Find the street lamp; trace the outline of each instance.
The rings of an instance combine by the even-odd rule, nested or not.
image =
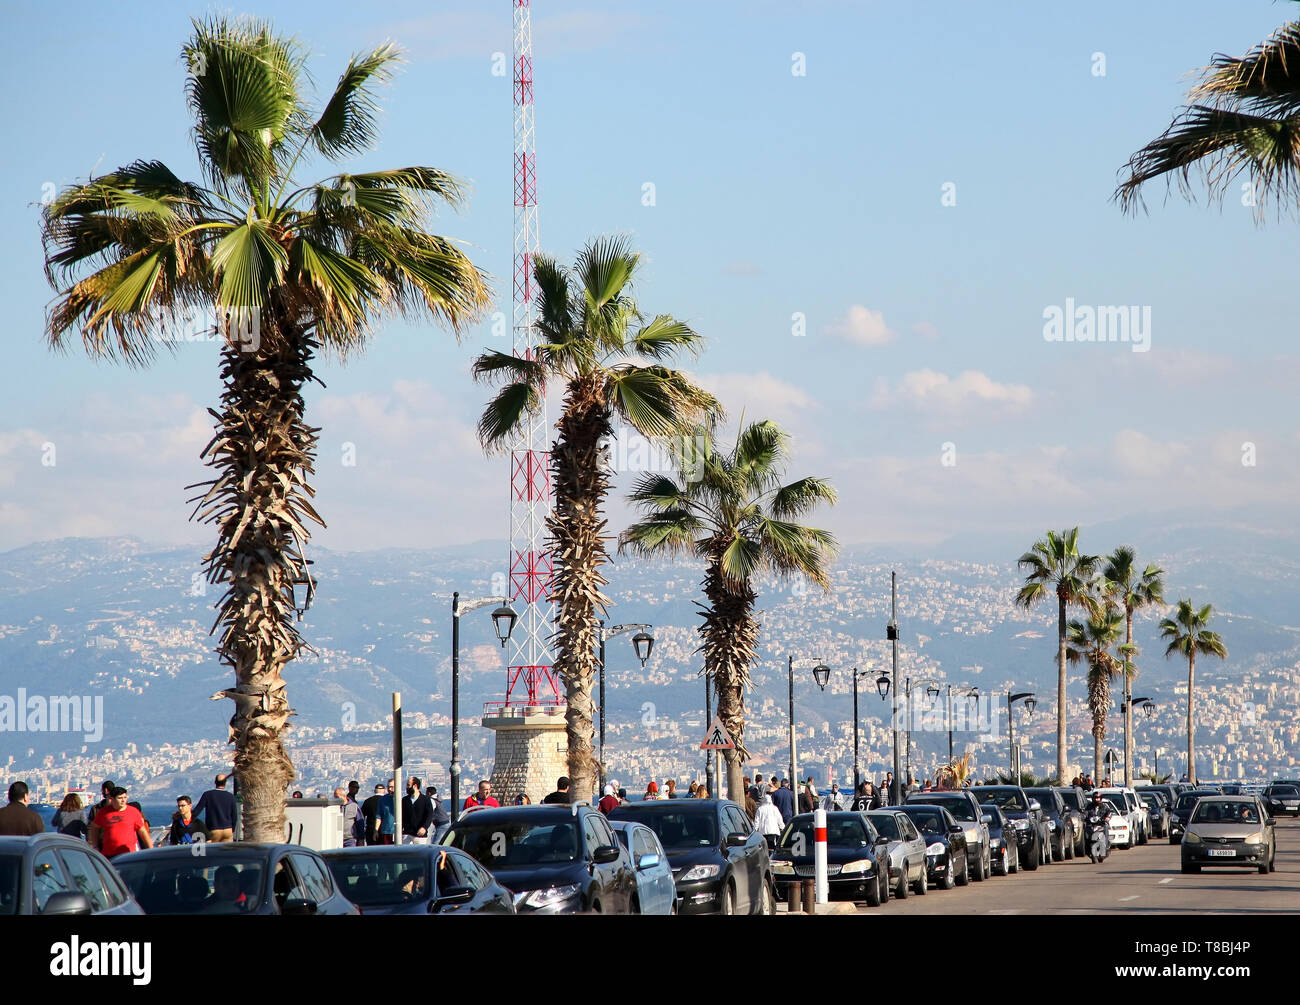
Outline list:
[[[452,610],[452,743],[450,767],[450,793],[451,803],[450,816],[453,823],[457,820],[460,806],[459,797],[460,766],[459,759],[459,642],[460,620],[462,615],[493,604],[501,604],[492,614],[494,628],[503,648],[510,637],[517,618],[506,597],[489,597],[466,601],[461,601],[459,591],[453,593]]]
[[[871,674],[869,670],[859,670],[855,667],[852,672],[853,678],[853,738],[854,760],[854,796],[858,793],[861,782],[859,766],[859,724],[858,701],[858,680]],[[888,690],[889,680],[887,676],[882,675],[875,681],[883,699]]]
[[[818,686],[820,691],[824,691],[830,675],[830,668],[823,664],[819,664],[813,668],[813,673],[814,679]]]
[[[794,672],[797,663],[799,669],[812,668],[814,679],[823,691],[830,674],[830,669],[821,662],[808,659],[795,660],[794,656],[788,655],[789,704],[789,732],[790,754],[789,770],[792,792],[795,796],[797,809],[797,748],[795,732],[794,703]]]
[[[953,685],[949,684],[947,690],[948,761],[951,765],[954,759],[952,722],[953,716],[952,696],[954,690]],[[957,690],[958,694],[973,697],[978,701],[979,695],[979,687],[967,686],[959,686]]]
[[[896,572],[891,570],[891,615],[886,627],[886,638],[891,644],[892,682],[893,687],[892,732],[893,747],[892,756],[892,782],[888,805],[897,805],[901,803],[900,787],[902,783],[900,777],[899,736],[897,711],[898,691],[898,654],[899,626],[897,620]]]
[[[1130,748],[1134,746],[1131,727],[1132,713],[1133,706],[1138,706],[1144,712],[1148,719],[1154,718],[1157,709],[1150,697],[1134,697],[1130,695],[1121,701],[1120,708],[1125,724],[1125,747],[1124,782],[1126,786],[1131,785],[1131,771],[1129,761]],[[1129,683],[1126,679],[1126,690]]]
[[[602,620],[599,624],[599,702],[600,720],[599,743],[599,786],[603,792],[606,778],[604,756],[604,748],[606,725],[605,704],[606,696],[605,673],[606,655],[605,646],[608,639],[630,632],[636,632],[631,641],[637,657],[644,668],[653,648],[654,638],[649,633],[653,626],[646,624],[634,624],[618,625],[606,629]]]
[[[1031,717],[1037,702],[1034,693],[1028,692],[1013,693],[1008,689],[1007,696],[1007,708],[1009,739],[1009,771],[1013,779],[1012,784],[1019,784],[1019,774],[1016,762],[1015,751],[1013,706],[1015,702],[1023,700],[1027,712]]]

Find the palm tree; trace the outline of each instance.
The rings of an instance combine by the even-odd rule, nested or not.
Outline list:
[[[1102,778],[1102,744],[1106,735],[1107,718],[1110,706],[1110,688],[1112,679],[1125,670],[1130,661],[1118,659],[1108,651],[1118,642],[1122,629],[1124,615],[1116,606],[1105,604],[1085,622],[1075,619],[1068,622],[1067,659],[1072,664],[1086,662],[1088,669],[1088,703],[1092,719],[1091,733],[1094,739],[1094,778]]]
[[[1208,626],[1212,613],[1212,606],[1208,604],[1198,610],[1194,609],[1190,599],[1180,599],[1173,617],[1163,619],[1159,626],[1162,637],[1170,640],[1166,650],[1166,658],[1178,652],[1187,659],[1189,664],[1187,710],[1187,770],[1189,783],[1197,783],[1194,755],[1194,681],[1195,659],[1198,654],[1226,659],[1228,653],[1218,633],[1209,630]]]
[[[1141,193],[1144,183],[1163,175],[1170,184],[1176,178],[1181,193],[1191,199],[1190,175],[1197,166],[1211,198],[1222,199],[1244,172],[1248,173],[1250,190],[1261,213],[1268,198],[1276,198],[1280,209],[1283,200],[1300,195],[1300,21],[1294,21],[1280,28],[1240,59],[1216,54],[1189,95],[1190,103],[1178,113],[1164,132],[1132,155],[1125,168],[1128,174],[1114,194],[1127,213],[1144,205]]]
[[[680,351],[699,352],[702,339],[688,325],[665,314],[646,320],[630,293],[640,260],[623,237],[595,239],[581,252],[572,271],[541,255],[534,260],[540,342],[529,359],[498,352],[483,353],[473,365],[478,380],[504,383],[479,420],[479,437],[487,449],[500,448],[540,407],[548,380],[560,381],[566,389],[550,456],[555,502],[547,523],[556,565],[551,595],[557,602],[554,667],[565,683],[567,703],[568,770],[574,800],[591,799],[593,782],[591,681],[597,668],[598,624],[610,603],[599,588],[607,582],[600,569],[608,562],[603,509],[610,485],[605,447],[616,415],[647,437],[660,440],[679,434],[721,412],[717,400],[681,373],[660,364]]]
[[[1119,546],[1107,559],[1102,572],[1106,594],[1124,609],[1125,621],[1125,656],[1123,669],[1125,677],[1124,704],[1124,745],[1125,785],[1130,784],[1133,747],[1131,685],[1138,673],[1132,659],[1140,652],[1133,642],[1132,628],[1134,612],[1156,604],[1163,604],[1163,570],[1150,562],[1139,575],[1134,549],[1128,546]]]
[[[47,335],[54,349],[65,349],[74,330],[90,355],[146,364],[189,312],[212,308],[222,340],[220,372],[224,387],[215,435],[201,455],[215,472],[196,498],[194,519],[217,525],[217,544],[204,560],[208,582],[227,584],[213,629],[222,627],[216,654],[235,673],[235,686],[217,693],[235,702],[229,733],[243,805],[244,836],[253,841],[281,839],[285,794],[295,772],[280,738],[291,714],[282,671],[308,645],[295,627],[300,586],[308,604],[314,587],[304,553],[310,523],[323,524],[309,500],[318,430],[305,424],[302,388],[315,378],[311,362],[321,350],[343,358],[364,345],[381,317],[439,318],[457,331],[490,302],[483,277],[458,247],[425,231],[432,199],[460,203],[463,190],[454,179],[428,166],[338,175],[299,185],[294,170],[312,153],[336,161],[369,148],[376,134],[374,85],[386,81],[399,54],[391,44],[353,58],[319,111],[304,98],[305,52],[262,21],[217,17],[193,24],[193,35],[183,51],[191,71],[186,89],[203,183],[183,181],[161,162],[141,160],[63,191],[43,212],[46,274],[57,295],[47,315]]]
[[[1066,723],[1067,607],[1071,605],[1083,606],[1090,614],[1095,613],[1096,603],[1089,591],[1089,585],[1094,575],[1098,557],[1080,554],[1077,545],[1078,527],[1065,531],[1050,531],[1018,560],[1018,565],[1028,572],[1024,586],[1020,588],[1015,599],[1016,604],[1027,609],[1052,596],[1056,597],[1058,609],[1057,780],[1065,779],[1067,750]]]
[[[636,484],[630,498],[645,516],[621,535],[620,546],[639,555],[690,554],[706,562],[702,587],[707,603],[700,628],[705,674],[713,679],[718,700],[718,713],[737,747],[726,752],[729,791],[733,799],[743,791],[743,764],[746,759],[744,693],[750,686],[749,669],[755,658],[760,625],[754,609],[758,597],[754,579],[768,569],[780,576],[802,576],[828,591],[828,571],[836,542],[828,532],[796,522],[820,503],[835,504],[836,492],[827,480],[807,477],[781,485],[789,460],[789,437],[776,423],[761,420],[742,429],[730,451],[715,450],[708,432],[702,428],[673,447],[679,481],[661,474],[647,474]]]

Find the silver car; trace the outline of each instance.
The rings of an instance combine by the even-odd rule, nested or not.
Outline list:
[[[1191,815],[1182,841],[1181,868],[1183,873],[1199,873],[1204,866],[1254,867],[1263,875],[1273,871],[1276,851],[1275,825],[1256,796],[1212,796],[1200,798]]]
[[[628,852],[636,873],[638,906],[641,914],[654,915],[677,914],[677,899],[674,879],[667,855],[654,831],[645,825],[627,820],[611,820],[610,824],[620,842]]]
[[[880,834],[888,840],[890,884],[895,898],[904,899],[908,896],[909,886],[919,894],[925,893],[928,888],[928,875],[925,842],[909,817],[901,811],[892,809],[878,809],[865,814]]]

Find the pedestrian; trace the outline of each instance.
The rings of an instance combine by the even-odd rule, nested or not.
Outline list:
[[[788,824],[794,814],[794,796],[788,779],[782,779],[779,787],[772,795],[773,803],[781,814],[783,823]]]
[[[826,796],[822,799],[821,808],[827,811],[842,811],[844,806],[842,794],[838,788],[838,783],[833,781],[830,790]]]
[[[758,807],[758,803],[750,790],[746,789],[743,796],[744,802],[744,809],[752,824],[755,819]]]
[[[92,807],[88,815],[88,822],[93,819],[98,812],[111,806],[111,791],[116,787],[116,782],[111,780],[106,780],[101,783],[101,800]]]
[[[692,780],[692,781],[688,788],[688,798],[695,798],[699,786],[698,782]]]
[[[79,795],[70,792],[63,799],[51,822],[51,828],[60,833],[84,839],[88,830],[88,817],[87,810],[83,808]]]
[[[347,798],[354,802],[359,802],[358,796],[360,787],[359,781],[355,780],[349,780],[347,788]]]
[[[379,783],[374,788],[374,793],[362,805],[362,812],[364,820],[365,845],[376,845],[380,843],[378,835],[379,811],[379,800],[388,792],[385,784]]]
[[[643,796],[643,801],[656,800],[660,799],[658,783],[652,780],[648,784],[646,791]]]
[[[707,799],[711,797],[708,789],[705,784],[700,784],[695,793],[695,798],[700,799]]]
[[[561,776],[557,779],[556,790],[544,797],[542,801],[545,804],[568,804],[571,802],[570,785],[570,779],[566,776]]]
[[[758,806],[754,819],[755,828],[763,835],[770,849],[774,848],[784,826],[784,821],[781,813],[774,803],[770,795],[764,794]]]
[[[885,804],[890,806],[897,805],[899,801],[892,771],[887,771],[885,777],[880,786]]]
[[[466,799],[463,809],[467,810],[476,807],[499,807],[500,803],[495,797],[491,795],[492,787],[490,782],[486,780],[479,780],[477,792]]]
[[[613,785],[607,784],[604,788],[602,797],[598,803],[598,809],[607,816],[614,809],[620,805],[620,801],[616,795]]]
[[[617,789],[617,794],[620,806],[627,806],[631,804],[627,794],[626,788],[621,787]]]
[[[422,783],[419,777],[413,776],[408,780],[407,794],[402,801],[402,844],[429,844],[433,820],[432,804],[422,790]]]
[[[433,811],[433,822],[434,828],[433,843],[438,845],[450,826],[450,814],[444,802],[438,796],[436,787],[431,785],[427,787],[426,794],[430,800]]]
[[[214,788],[204,792],[199,801],[193,808],[194,815],[202,815],[210,836],[212,842],[228,842],[233,841],[236,807],[235,796],[225,788],[229,776],[219,773],[214,780]]]
[[[767,791],[764,782],[763,775],[756,772],[752,785],[748,785],[748,790],[750,794],[756,802],[761,803],[761,798]]]
[[[385,793],[379,797],[376,803],[377,833],[379,845],[395,845],[398,841],[398,836],[396,832],[396,807],[397,803],[395,779],[390,779],[386,787]]]
[[[341,808],[344,823],[343,830],[343,847],[353,847],[358,844],[357,835],[358,826],[357,821],[361,816],[359,804],[348,793],[342,786],[336,787],[333,794],[335,798],[343,801]]]
[[[99,812],[91,823],[88,832],[88,842],[108,858],[153,847],[151,833],[141,813],[127,802],[127,789],[117,785],[111,792],[110,807]]]
[[[676,789],[676,780],[671,778],[665,781],[666,794],[666,798],[670,799],[677,798]]]
[[[168,845],[193,844],[209,840],[209,831],[203,822],[193,814],[192,801],[188,795],[183,795],[177,798],[177,811],[174,815],[168,836]]]
[[[855,812],[866,812],[876,808],[873,804],[873,800],[871,792],[872,787],[870,782],[865,780],[860,783],[856,792],[850,805],[850,809]]]
[[[806,813],[812,813],[817,805],[817,793],[811,775],[806,781],[800,793],[799,800],[799,811],[801,814]]]
[[[39,814],[29,808],[29,788],[23,781],[15,781],[8,788],[8,803],[4,809],[0,810],[0,836],[27,836],[43,833],[45,829],[44,823]],[[13,875],[18,874],[16,869]]]
[[[519,792],[513,800],[514,805],[520,806],[525,805],[531,805],[531,799],[526,792]]]

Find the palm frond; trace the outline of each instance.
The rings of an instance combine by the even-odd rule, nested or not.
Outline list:
[[[486,450],[502,449],[507,438],[517,430],[526,417],[536,413],[541,406],[542,398],[532,382],[514,382],[504,386],[487,405],[477,427],[479,438]]]
[[[311,138],[318,149],[328,157],[336,158],[344,154],[362,152],[370,148],[377,138],[376,120],[379,104],[371,85],[375,83],[385,83],[391,78],[391,67],[401,59],[400,51],[392,43],[385,43],[366,55],[354,55],[341,76],[334,91],[311,130]]]

